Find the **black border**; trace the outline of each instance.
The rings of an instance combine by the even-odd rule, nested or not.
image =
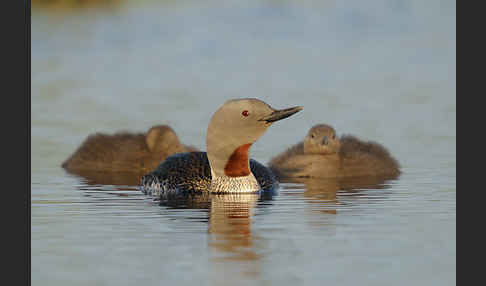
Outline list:
[[[3,245],[6,250],[4,272],[3,281],[12,281],[16,285],[31,285],[31,193],[30,189],[31,179],[31,68],[31,0],[22,1],[4,1],[1,11],[2,32],[2,64],[0,65],[3,70],[1,84],[3,106],[2,119],[3,132],[2,141],[3,149],[1,155],[3,166],[2,214],[3,224]]]

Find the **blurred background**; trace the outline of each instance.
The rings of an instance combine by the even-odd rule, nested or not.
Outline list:
[[[38,285],[133,285],[135,281],[153,285],[171,283],[190,284],[192,279],[206,284],[222,284],[225,277],[236,285],[251,283],[266,285],[321,284],[326,281],[343,285],[455,285],[456,153],[456,2],[447,0],[377,0],[363,1],[265,0],[227,1],[155,0],[124,1],[120,0],[32,0],[31,61],[32,97],[31,101],[32,231],[32,282]],[[81,177],[68,174],[59,166],[90,133],[124,131],[145,132],[154,124],[169,124],[184,142],[205,151],[205,135],[208,122],[214,111],[229,98],[256,97],[276,108],[304,105],[303,111],[274,125],[251,148],[251,157],[263,163],[302,139],[313,124],[324,123],[333,125],[339,134],[351,134],[383,144],[402,165],[403,175],[378,187],[362,188],[351,195],[337,186],[315,192],[303,185],[283,185],[282,193],[271,202],[248,207],[250,214],[243,223],[218,219],[209,226],[212,209],[173,209],[154,205],[131,186],[90,185]],[[212,247],[214,240],[223,242],[223,246]]]

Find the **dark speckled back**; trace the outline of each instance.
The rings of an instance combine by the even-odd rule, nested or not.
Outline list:
[[[170,156],[153,171],[148,174],[143,176],[141,181],[142,189],[146,188],[150,188],[153,182],[164,184],[171,190],[182,190],[192,192],[199,192],[208,191],[211,183],[211,174],[210,167],[206,152],[186,152],[188,153],[177,154]],[[278,188],[278,182],[270,169],[250,158],[250,168],[260,186],[263,191],[272,191]]]

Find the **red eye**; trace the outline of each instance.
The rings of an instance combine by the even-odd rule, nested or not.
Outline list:
[[[245,109],[242,113],[242,115],[246,117],[247,116],[249,115],[249,112],[246,110]]]

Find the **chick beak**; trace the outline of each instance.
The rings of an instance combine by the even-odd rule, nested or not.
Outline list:
[[[327,136],[323,136],[322,143],[323,145],[327,145],[328,137]]]

